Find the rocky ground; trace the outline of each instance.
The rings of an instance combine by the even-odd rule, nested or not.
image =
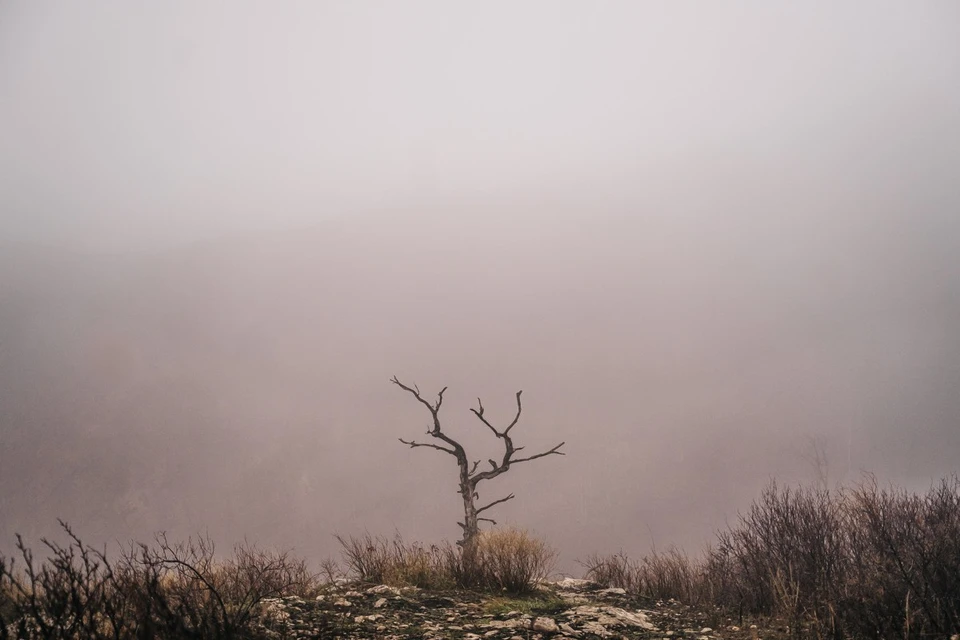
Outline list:
[[[788,634],[788,629],[774,627],[758,628],[713,612],[693,609],[676,602],[643,602],[629,596],[622,589],[605,589],[587,581],[567,578],[558,582],[546,583],[537,593],[521,598],[498,597],[470,592],[435,592],[409,588],[347,584],[332,586],[323,594],[311,599],[292,597],[267,601],[264,625],[277,640],[321,637],[402,639],[527,640],[658,638],[701,640],[774,638]]]

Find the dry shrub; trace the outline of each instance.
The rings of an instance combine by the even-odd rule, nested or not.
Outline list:
[[[92,640],[128,638],[161,639],[209,638],[216,640],[266,638],[265,631],[257,624],[265,598],[311,593],[315,581],[303,561],[282,552],[265,552],[246,544],[235,547],[233,556],[222,561],[215,559],[214,546],[206,537],[174,544],[161,534],[153,545],[133,545],[113,562],[104,553],[83,543],[65,523],[61,523],[70,540],[65,546],[43,540],[51,555],[39,564],[31,551],[18,536],[18,548],[23,568],[16,572],[12,559],[0,558],[0,590],[7,594],[0,609],[0,639],[12,630],[18,638],[88,638]]]
[[[654,552],[643,557],[638,561],[631,559],[622,552],[609,555],[592,555],[580,563],[586,570],[586,577],[600,584],[622,588],[635,595],[656,600],[674,599],[691,604],[698,604],[702,598],[700,565],[680,550],[672,548],[665,552]]]
[[[476,556],[479,564],[478,573],[487,589],[506,591],[510,593],[520,593],[531,590],[540,581],[545,579],[553,568],[557,553],[543,538],[535,536],[523,529],[510,527],[482,531],[476,543]]]
[[[439,589],[456,585],[455,571],[451,568],[448,556],[453,551],[448,547],[433,545],[429,548],[417,542],[407,543],[398,532],[393,539],[364,533],[360,536],[335,536],[341,546],[341,553],[348,568],[356,578],[366,582],[396,586],[412,586]]]
[[[960,631],[960,481],[955,475],[940,482],[923,495],[896,488],[883,489],[871,478],[854,487],[832,491],[822,486],[790,488],[771,483],[737,523],[718,533],[717,543],[695,561],[676,551],[652,555],[635,562],[622,554],[590,557],[584,563],[588,578],[653,598],[676,598],[690,604],[714,604],[736,614],[776,615],[785,619],[798,635],[806,634],[820,638],[870,637],[881,638],[948,637]]]

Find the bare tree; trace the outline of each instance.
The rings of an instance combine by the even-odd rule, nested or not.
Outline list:
[[[429,410],[432,418],[432,425],[426,433],[445,444],[423,443],[399,438],[400,442],[411,447],[428,447],[450,454],[456,458],[459,469],[459,493],[463,498],[464,522],[457,522],[463,532],[463,538],[457,543],[466,549],[479,533],[479,522],[484,521],[496,524],[494,520],[480,515],[491,508],[515,498],[513,493],[480,507],[475,506],[478,498],[477,486],[481,481],[493,479],[509,471],[512,465],[537,459],[550,455],[566,455],[559,450],[565,443],[563,442],[544,452],[525,457],[513,457],[524,448],[515,446],[509,432],[517,425],[522,412],[521,391],[516,392],[517,411],[512,421],[502,430],[497,430],[485,416],[482,402],[478,397],[478,407],[469,409],[504,445],[504,452],[500,461],[489,459],[490,470],[478,471],[480,459],[471,464],[463,446],[442,431],[439,415],[446,386],[439,392],[436,402],[431,403],[423,398],[417,386],[409,387],[393,376],[392,382],[412,395]]]

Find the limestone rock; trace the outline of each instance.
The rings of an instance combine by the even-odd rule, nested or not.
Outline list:
[[[400,590],[391,586],[381,584],[367,589],[365,593],[369,595],[385,595],[400,596]]]
[[[567,577],[555,583],[557,588],[565,590],[585,590],[597,587],[598,585],[592,581],[584,579],[579,579]]]
[[[559,632],[559,628],[556,622],[552,618],[544,617],[538,617],[533,621],[532,628],[535,631],[554,633]]]

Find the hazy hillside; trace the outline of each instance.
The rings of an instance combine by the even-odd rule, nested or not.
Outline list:
[[[960,387],[960,288],[948,238],[942,250],[917,251],[891,218],[880,231],[849,223],[779,221],[732,230],[675,217],[576,216],[558,207],[555,219],[511,221],[509,212],[465,218],[368,215],[299,231],[235,237],[156,253],[92,255],[21,246],[3,249],[0,282],[0,537],[49,531],[57,516],[81,523],[88,537],[143,537],[160,528],[186,533],[207,527],[219,540],[242,537],[298,548],[314,557],[333,551],[331,531],[401,529],[413,538],[454,537],[457,506],[451,461],[395,442],[422,433],[425,414],[386,382],[393,373],[419,383],[424,392],[451,386],[445,411],[450,430],[486,457],[495,450],[467,411],[479,394],[493,415],[507,416],[515,389],[525,389],[526,409],[518,436],[532,448],[567,440],[569,455],[518,469],[489,490],[519,493],[499,514],[547,532],[568,559],[600,548],[672,542],[695,545],[747,501],[769,475],[810,475],[804,455],[810,436],[825,438],[835,480],[864,467],[918,486],[953,467],[960,442],[956,388]],[[817,258],[798,262],[794,245]]]

